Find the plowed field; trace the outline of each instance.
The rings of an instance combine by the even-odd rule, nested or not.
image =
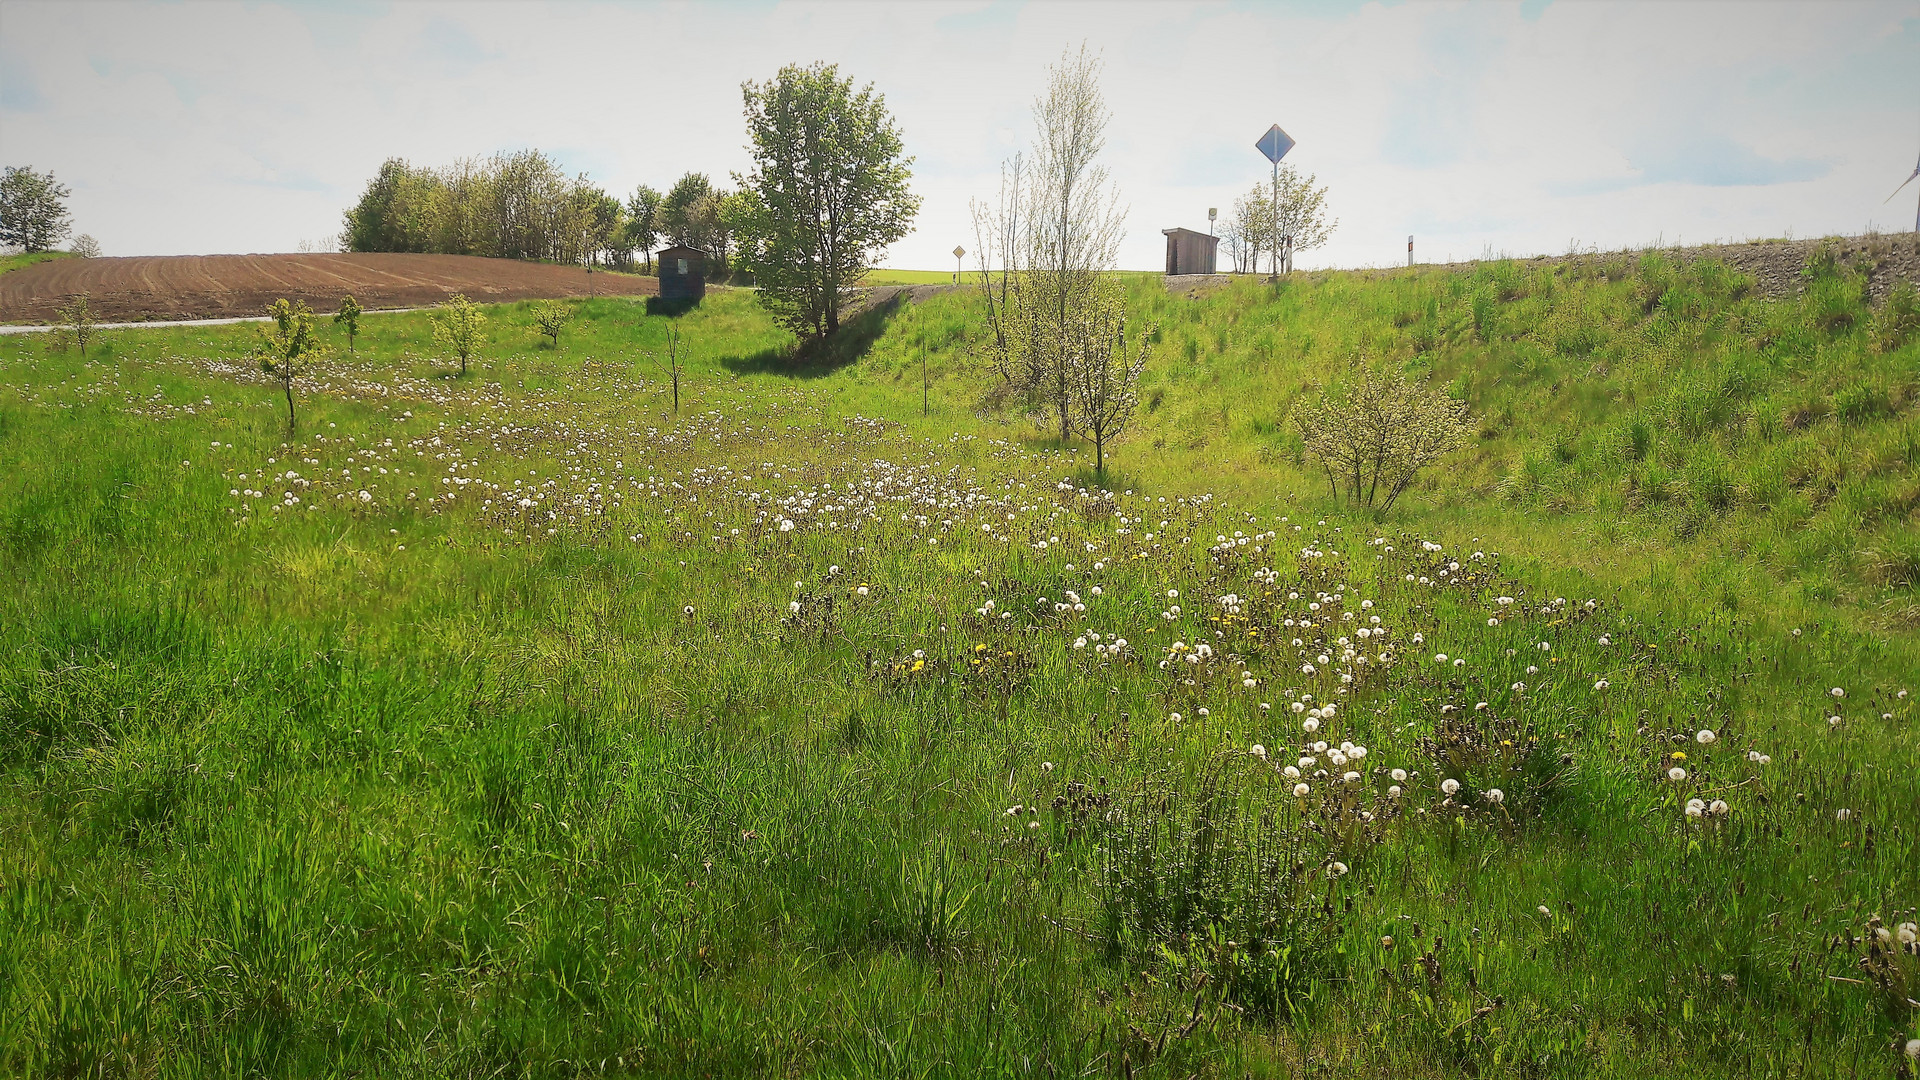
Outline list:
[[[348,292],[366,309],[424,306],[439,303],[456,292],[484,302],[594,295],[653,295],[657,290],[656,278],[599,272],[590,275],[582,268],[464,256],[385,254],[285,254],[59,259],[0,275],[0,322],[46,323],[56,320],[56,309],[84,292],[97,320],[109,322],[258,315],[277,297],[304,300],[316,311],[332,310]]]

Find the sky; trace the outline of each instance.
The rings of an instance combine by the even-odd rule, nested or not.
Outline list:
[[[71,187],[74,224],[112,255],[288,252],[341,230],[341,215],[387,157],[433,166],[504,150],[539,148],[618,195],[698,170],[720,180],[748,168],[740,86],[791,63],[829,62],[884,95],[903,132],[922,206],[913,231],[880,261],[895,268],[951,268],[953,246],[975,247],[968,202],[994,197],[1000,162],[1032,142],[1031,110],[1052,61],[1082,45],[1100,56],[1111,119],[1105,158],[1128,213],[1122,267],[1161,268],[1165,227],[1207,228],[1206,214],[1270,176],[1254,141],[1276,122],[1298,142],[1285,160],[1325,185],[1337,228],[1326,247],[1297,256],[1297,268],[1402,265],[1409,233],[1421,261],[1913,228],[1920,183],[1883,202],[1920,161],[1920,2],[1681,2],[1349,3],[1151,2],[638,3],[530,2],[127,3],[0,0],[0,163],[52,170]]]

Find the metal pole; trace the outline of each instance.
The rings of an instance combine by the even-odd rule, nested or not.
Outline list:
[[[1278,159],[1273,161],[1273,192],[1271,204],[1271,214],[1273,225],[1273,241],[1272,254],[1274,270],[1274,277],[1277,283],[1280,272],[1279,227],[1279,209],[1277,187]]]

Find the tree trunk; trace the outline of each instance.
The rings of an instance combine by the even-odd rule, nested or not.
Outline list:
[[[289,427],[290,431],[295,425],[294,404],[292,392],[292,383],[291,379],[284,379],[283,384],[289,409]]]

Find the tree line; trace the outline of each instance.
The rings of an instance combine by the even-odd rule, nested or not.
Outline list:
[[[623,202],[581,175],[569,177],[555,160],[534,149],[436,167],[418,167],[398,158],[387,160],[345,217],[344,245],[349,251],[457,254],[650,269],[652,252],[670,243],[693,247],[709,253],[708,280],[749,273],[760,287],[759,299],[777,319],[809,343],[833,333],[853,291],[889,245],[907,234],[920,203],[909,187],[911,158],[882,95],[841,75],[834,64],[784,66],[771,80],[741,84],[752,169],[732,175],[733,190],[717,187],[705,173],[687,172],[664,193],[642,184]]]
[[[715,188],[705,174],[688,172],[664,194],[643,184],[623,200],[603,190],[584,173],[569,177],[555,159],[535,149],[460,160],[445,167],[421,167],[396,157],[386,161],[344,217],[343,247],[352,252],[407,252],[526,259],[627,270],[642,266],[651,269],[651,253],[666,242],[707,249],[724,268],[734,256],[725,208],[733,194]]]

